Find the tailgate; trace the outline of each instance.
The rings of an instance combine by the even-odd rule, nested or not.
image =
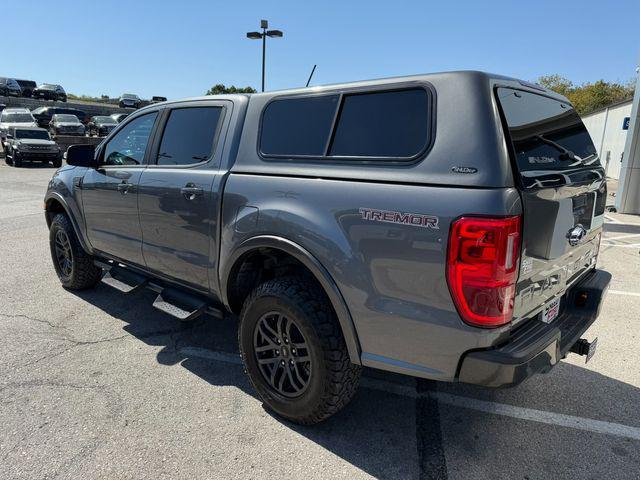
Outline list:
[[[520,189],[524,210],[522,255],[514,305],[514,322],[540,314],[547,305],[555,307],[558,298],[557,312],[563,309],[563,293],[596,264],[606,200],[606,180],[594,146],[580,118],[570,104],[541,94],[508,88],[497,88],[496,91],[512,150],[513,165]]]

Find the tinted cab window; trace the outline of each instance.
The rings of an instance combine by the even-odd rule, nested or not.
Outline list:
[[[104,150],[103,161],[104,165],[138,165],[143,163],[146,150],[149,139],[158,112],[153,112],[136,118],[131,121],[120,130],[107,144]]]
[[[165,127],[157,158],[157,165],[187,165],[199,163],[208,160],[212,153],[215,138],[222,111],[222,107],[190,107],[175,109],[171,111]]]

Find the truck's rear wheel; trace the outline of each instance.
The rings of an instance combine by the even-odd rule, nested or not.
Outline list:
[[[239,331],[239,343],[241,355],[250,380],[265,403],[279,415],[300,424],[315,424],[331,416],[348,404],[357,389],[361,368],[350,362],[345,342],[335,314],[324,293],[320,291],[318,286],[301,277],[286,277],[270,280],[260,285],[250,294],[243,306]]]
[[[67,216],[60,212],[53,219],[50,229],[50,249],[55,270],[63,286],[73,290],[79,290],[93,287],[100,281],[103,270],[93,264],[93,258],[84,251]]]

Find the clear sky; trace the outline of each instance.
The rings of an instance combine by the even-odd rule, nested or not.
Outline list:
[[[271,28],[284,30],[284,38],[267,40],[267,91],[304,85],[314,63],[318,65],[312,85],[448,70],[477,69],[533,80],[544,74],[558,73],[577,83],[597,80],[624,81],[634,77],[640,54],[640,0],[449,1],[288,1],[93,0],[69,1],[2,0],[0,31],[3,46],[0,50],[0,75],[61,84],[71,93],[90,95],[136,93],[147,99],[154,94],[175,98],[204,94],[211,85],[219,83],[260,88],[261,43],[245,38],[245,32],[258,29],[261,17],[269,20]]]

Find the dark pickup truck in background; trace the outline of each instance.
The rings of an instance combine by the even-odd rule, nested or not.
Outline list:
[[[31,112],[38,124],[42,128],[48,128],[51,121],[54,115],[74,115],[81,123],[86,124],[90,118],[85,112],[75,108],[69,107],[57,107],[43,106],[35,109]]]
[[[16,79],[16,81],[21,88],[22,92],[22,96],[28,98],[32,97],[34,91],[37,87],[36,81],[28,80]]]
[[[547,372],[570,351],[591,357],[596,345],[580,338],[597,317],[611,275],[595,268],[604,218],[606,184],[603,170],[586,128],[567,99],[541,87],[510,78],[477,72],[451,72],[248,95],[221,95],[152,105],[138,110],[121,122],[98,147],[70,146],[66,165],[52,177],[45,199],[53,264],[64,288],[87,289],[102,281],[126,293],[145,287],[158,292],[153,306],[185,322],[207,312],[220,315],[225,309],[239,316],[239,348],[250,380],[266,404],[277,413],[303,425],[319,422],[345,406],[355,392],[362,365],[440,381],[458,381],[493,387],[514,386],[536,372]]]

